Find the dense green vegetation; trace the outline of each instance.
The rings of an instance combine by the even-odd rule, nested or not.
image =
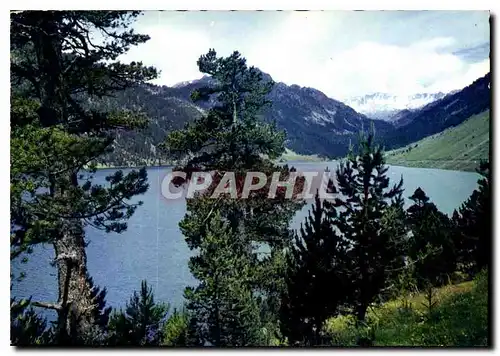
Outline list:
[[[436,289],[434,297],[434,308],[430,316],[427,297],[425,293],[419,293],[404,295],[397,299],[389,301],[368,311],[369,324],[366,328],[360,330],[355,327],[352,318],[343,316],[330,319],[326,322],[324,331],[326,339],[333,344],[348,346],[355,346],[360,333],[371,334],[374,339],[374,346],[381,347],[410,347],[414,346],[437,347],[453,347],[482,346],[487,345],[489,337],[488,278],[487,272],[483,272],[472,281],[444,286]]]
[[[13,15],[11,117],[11,259],[26,259],[35,244],[54,244],[59,294],[56,302],[11,299],[11,341],[12,345],[216,347],[300,346],[489,346],[487,273],[491,264],[491,176],[488,162],[481,163],[479,186],[451,217],[439,211],[421,188],[405,193],[402,179],[392,187],[389,183],[385,154],[373,131],[362,132],[327,182],[328,199],[317,193],[311,212],[298,232],[290,229],[290,221],[305,202],[300,194],[305,186],[303,177],[294,177],[295,168],[275,163],[285,151],[286,132],[261,118],[274,84],[236,51],[222,58],[213,48],[198,58],[198,69],[211,79],[209,85],[198,86],[190,95],[194,102],[215,101],[200,116],[165,135],[161,148],[166,156],[178,163],[176,170],[187,173],[177,184],[198,180],[199,174],[213,171],[213,179],[208,188],[187,201],[187,211],[179,226],[193,255],[188,266],[198,283],[185,289],[185,308],[171,311],[168,302],[155,300],[151,287],[144,280],[122,310],[106,307],[106,290],[95,286],[87,268],[85,226],[121,233],[140,203],[130,204],[130,199],[148,190],[146,169],[125,174],[119,170],[107,177],[108,186],[92,184],[93,162],[113,152],[118,133],[144,127],[146,119],[141,111],[117,111],[112,107],[89,108],[80,94],[101,98],[156,77],[156,70],[138,63],[125,64],[113,61],[132,46],[147,41],[149,37],[125,30],[139,13],[98,11],[94,12],[21,12]],[[268,178],[276,171],[281,181],[296,178],[296,184],[277,188],[274,197],[267,196],[273,186],[269,180],[242,200],[244,178],[248,172],[261,172]],[[57,310],[57,322],[50,326],[35,308],[47,308]],[[100,30],[108,41],[97,45],[89,40],[89,31]],[[217,198],[210,197],[220,185],[224,190]],[[413,202],[405,211],[405,197]]]
[[[120,30],[138,16],[138,12],[36,12],[26,11],[11,14],[11,76],[13,84],[11,88],[11,259],[30,251],[34,245],[42,243],[52,244],[55,251],[54,263],[57,267],[59,288],[57,301],[32,301],[33,305],[55,310],[57,314],[56,340],[60,344],[99,344],[102,340],[96,336],[106,326],[108,313],[104,308],[105,289],[101,291],[93,283],[87,271],[85,227],[90,226],[106,231],[123,232],[127,226],[127,220],[141,203],[131,203],[130,199],[145,192],[148,188],[146,169],[134,170],[125,175],[121,170],[107,176],[108,186],[93,184],[94,159],[112,150],[116,130],[127,131],[144,125],[145,119],[141,113],[124,110],[100,111],[88,107],[80,94],[100,98],[156,77],[157,69],[137,63],[124,64],[116,61],[117,56],[126,52],[130,47],[147,41],[149,36]],[[103,44],[95,44],[88,37],[93,30],[107,34],[109,40]]]
[[[449,128],[437,134],[425,138],[419,141],[402,148],[387,152],[387,164],[415,167],[435,168],[444,169],[470,171],[475,171],[481,161],[489,159],[490,145],[490,111],[488,110],[480,114],[474,115],[459,125],[454,127]]]

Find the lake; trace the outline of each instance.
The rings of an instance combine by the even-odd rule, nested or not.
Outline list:
[[[168,302],[175,306],[181,306],[183,301],[183,291],[185,287],[196,283],[188,268],[187,262],[191,253],[177,225],[185,214],[186,204],[184,199],[166,201],[161,195],[161,180],[171,168],[166,167],[148,168],[149,190],[137,199],[144,202],[128,222],[128,230],[121,234],[107,233],[91,228],[87,229],[87,237],[90,243],[87,249],[88,269],[96,284],[107,289],[107,305],[115,307],[123,307],[135,289],[139,290],[141,280],[146,279],[153,287],[156,300]],[[478,173],[391,166],[388,172],[392,184],[398,182],[402,174],[404,181],[404,194],[406,207],[412,204],[409,198],[417,187],[421,187],[440,210],[450,215],[472,192],[477,186]],[[27,264],[21,264],[17,261],[11,263],[11,271],[17,274],[21,270],[26,272],[26,278],[20,282],[14,282],[11,295],[21,298],[26,298],[32,295],[34,300],[49,301],[56,301],[57,295],[56,268],[49,265],[53,255],[53,248],[49,245],[36,247]],[[287,164],[303,171],[311,170],[322,171],[327,167],[333,172],[336,167],[336,162],[305,162],[291,161]],[[303,220],[310,208],[309,204],[295,216],[292,227],[297,228]],[[102,169],[95,174],[95,181],[104,184],[104,177],[115,169]],[[45,314],[50,317],[54,315]]]

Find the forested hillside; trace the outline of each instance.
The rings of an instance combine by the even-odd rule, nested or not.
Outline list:
[[[101,164],[124,167],[131,166],[152,165],[165,164],[169,157],[159,146],[164,140],[167,133],[173,130],[182,128],[185,123],[200,117],[204,110],[191,102],[172,95],[164,95],[161,87],[144,84],[133,87],[121,92],[114,92],[112,96],[96,100],[89,103],[100,110],[109,111],[126,109],[135,112],[142,112],[147,118],[147,124],[143,127],[132,132],[125,130],[116,130],[116,140],[113,145],[114,150],[100,157],[95,161]]]

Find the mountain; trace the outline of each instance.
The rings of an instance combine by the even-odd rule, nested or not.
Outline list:
[[[347,153],[350,141],[354,143],[360,130],[369,128],[372,122],[378,132],[386,132],[394,127],[382,121],[374,121],[359,113],[339,101],[329,98],[317,89],[276,83],[269,97],[273,104],[263,112],[263,120],[276,122],[279,129],[287,131],[286,147],[301,155],[342,156]],[[123,108],[131,110],[142,110],[151,120],[148,127],[138,132],[118,132],[115,144],[115,151],[103,157],[99,163],[123,166],[149,164],[164,162],[169,158],[157,149],[157,145],[162,142],[169,131],[181,128],[188,122],[198,117],[216,103],[214,98],[205,103],[193,103],[189,98],[194,89],[213,84],[211,77],[205,76],[200,79],[177,84],[173,87],[159,86],[148,84],[129,89],[103,101],[95,104],[102,108],[109,109]],[[272,80],[268,74],[263,73],[264,80]]]
[[[150,119],[146,128],[132,131],[117,131],[113,152],[106,154],[99,158],[98,163],[104,165],[122,166],[149,165],[164,162],[169,158],[156,147],[164,141],[167,133],[173,130],[182,128],[186,122],[202,116],[205,110],[191,102],[170,94],[171,88],[152,85],[142,85],[116,93],[114,97],[109,97],[92,104],[100,108],[106,110],[125,109],[143,112]]]
[[[330,157],[344,156],[348,152],[349,144],[355,144],[360,130],[367,130],[373,124],[378,138],[388,150],[401,147],[459,124],[473,115],[490,108],[490,73],[462,90],[445,96],[421,108],[401,110],[393,116],[393,122],[372,119],[341,102],[328,97],[320,91],[312,88],[276,83],[269,97],[273,104],[263,112],[263,120],[276,122],[279,129],[285,130],[287,134],[286,147],[300,155],[316,155]],[[137,132],[128,132],[118,131],[113,153],[106,154],[98,163],[109,165],[124,166],[165,163],[168,158],[165,153],[158,150],[158,144],[163,142],[168,132],[181,128],[187,123],[202,115],[208,109],[216,103],[214,98],[205,103],[194,103],[189,99],[192,91],[203,86],[213,84],[213,79],[207,75],[200,79],[178,84],[172,87],[151,85],[143,85],[118,93],[113,97],[92,104],[107,110],[121,109],[142,110],[150,119],[149,126]],[[271,80],[269,74],[264,74],[264,79]]]
[[[278,128],[287,131],[286,147],[297,153],[306,155],[317,154],[327,156],[341,156],[347,153],[350,140],[354,141],[358,132],[364,128],[368,129],[373,121],[376,129],[382,132],[392,129],[392,125],[382,122],[372,120],[341,102],[328,97],[320,91],[312,88],[295,85],[289,85],[279,82],[274,85],[269,97],[273,104],[263,112],[263,118],[269,122],[273,121],[277,123]],[[195,89],[212,83],[210,77],[206,76],[197,81],[192,81],[183,86],[177,84],[175,88],[164,88],[164,95],[171,95],[189,102],[189,95]],[[262,72],[264,81],[272,80],[271,75]],[[201,104],[203,108],[207,108],[216,103],[212,102]]]
[[[372,121],[374,122],[376,129],[382,132],[392,129],[392,126],[386,123],[372,120],[363,115],[358,113],[348,106],[339,101],[330,98],[320,91],[312,88],[295,85],[288,85],[279,82],[274,85],[269,97],[272,103],[270,107],[264,110],[263,115],[264,120],[277,123],[278,128],[287,131],[287,138],[286,147],[299,154],[311,155],[318,154],[324,156],[341,156],[347,153],[350,140],[354,141],[358,132],[364,128],[369,128]],[[188,101],[192,91],[202,86],[211,84],[211,78],[207,76],[197,81],[193,81],[184,86],[178,86],[174,89],[165,87],[164,93]],[[207,109],[216,103],[213,101],[208,103],[200,103],[202,108]],[[263,73],[263,80],[272,80],[269,74]]]
[[[351,98],[345,101],[345,104],[348,105],[358,112],[363,114],[371,118],[381,120],[390,121],[394,121],[394,115],[403,110],[411,110],[418,109],[426,105],[447,96],[445,93],[440,92],[438,93],[422,93],[413,95],[403,96],[393,95],[385,93],[375,93]]]
[[[480,160],[488,160],[490,151],[490,111],[487,110],[479,114],[472,116],[457,126],[449,128],[441,132],[423,139],[417,142],[396,150],[386,152],[387,163],[393,165],[402,165],[406,166],[432,168],[472,171],[479,167]]]
[[[350,140],[354,143],[360,130],[369,128],[372,122],[378,132],[385,132],[392,129],[391,125],[384,122],[371,120],[339,101],[329,98],[323,93],[315,89],[293,85],[289,86],[282,83],[277,83],[270,95],[273,105],[264,114],[267,120],[276,121],[278,127],[287,130],[287,147],[300,154],[317,154],[331,156],[342,156],[347,154]]]
[[[407,110],[396,115],[394,122],[394,129],[384,133],[382,139],[387,148],[396,148],[404,146],[428,136],[438,133],[450,127],[456,126],[472,116],[480,113],[490,108],[491,104],[491,93],[490,89],[491,81],[491,74],[489,73],[483,77],[478,79],[468,86],[459,91],[431,103],[418,110]]]

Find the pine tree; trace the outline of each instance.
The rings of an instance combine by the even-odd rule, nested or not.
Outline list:
[[[107,327],[109,321],[109,317],[112,310],[112,307],[106,307],[106,303],[105,300],[107,292],[107,288],[100,289],[99,287],[95,286],[92,277],[88,276],[87,280],[91,288],[91,296],[97,306],[97,307],[93,309],[94,315],[94,319],[99,327],[105,331]]]
[[[166,319],[169,307],[167,304],[159,303],[155,302],[152,289],[145,280],[141,282],[141,289],[139,293],[135,291],[126,306],[125,311],[120,310],[113,313],[110,318],[109,323],[109,328],[111,332],[110,340],[110,344],[120,346],[126,345],[137,346],[144,346],[159,345],[163,335],[163,328],[162,321]]]
[[[334,205],[339,212],[335,225],[343,238],[347,240],[348,256],[350,275],[349,279],[353,290],[351,301],[358,322],[364,322],[368,306],[380,299],[380,294],[388,287],[392,279],[393,271],[400,268],[403,254],[402,241],[406,234],[398,228],[400,234],[395,234],[394,224],[387,221],[390,215],[402,210],[403,201],[402,196],[403,179],[393,186],[389,188],[389,180],[382,148],[374,143],[374,134],[372,130],[367,137],[363,134],[358,143],[358,151],[356,155],[351,151],[346,161],[340,163],[336,171],[339,196],[335,200]]]
[[[173,313],[169,316],[165,324],[163,334],[163,339],[161,343],[162,346],[179,347],[188,346],[189,338],[189,322],[190,320],[189,315],[186,310],[179,311],[176,309],[174,309]]]
[[[456,245],[458,256],[459,268],[473,277],[475,275],[484,268],[489,268],[491,261],[492,246],[491,243],[492,236],[491,225],[492,204],[491,195],[491,179],[490,166],[489,162],[482,162],[477,172],[483,177],[478,180],[479,188],[474,190],[470,197],[465,201],[459,209],[454,211],[453,216],[453,221],[456,228]]]
[[[197,171],[214,172],[212,185],[205,193],[187,201],[187,215],[179,225],[190,248],[199,251],[199,255],[191,261],[191,270],[196,276],[201,268],[211,268],[207,261],[214,261],[209,253],[216,253],[225,248],[206,245],[210,219],[217,211],[230,230],[229,237],[238,239],[240,248],[232,252],[234,263],[248,266],[249,276],[244,285],[238,284],[238,290],[229,288],[228,292],[241,294],[224,297],[227,304],[232,299],[246,313],[253,314],[256,302],[261,308],[261,317],[248,318],[249,332],[252,336],[259,323],[262,330],[266,326],[270,333],[277,331],[277,312],[279,308],[279,297],[283,289],[284,259],[284,249],[292,240],[289,224],[300,204],[279,194],[273,199],[268,199],[266,189],[252,192],[248,199],[233,199],[224,194],[216,199],[208,198],[226,172],[234,172],[240,198],[242,183],[248,171],[263,172],[270,178],[275,171],[280,171],[282,181],[289,176],[289,168],[277,166],[268,159],[277,158],[284,150],[284,133],[277,131],[275,125],[260,121],[260,112],[269,103],[266,97],[272,87],[272,80],[265,81],[260,71],[253,67],[248,67],[244,58],[236,51],[227,57],[218,57],[213,49],[198,59],[198,69],[212,78],[209,85],[192,93],[193,100],[206,100],[212,104],[206,116],[186,125],[185,129],[173,132],[167,137],[166,146],[169,155],[183,161],[177,169],[187,172],[189,180],[192,173]],[[232,337],[230,328],[211,322],[209,327],[215,330],[212,334],[229,333],[220,337],[210,336],[210,340],[217,343],[239,337],[236,328]],[[214,295],[200,294],[196,289],[187,296],[201,309],[205,308],[202,303],[212,303]],[[223,307],[225,313],[236,313],[235,308]],[[259,253],[255,247],[267,249],[266,254]],[[208,338],[209,332],[202,330],[198,334]],[[254,340],[254,336],[246,338],[247,342]],[[219,244],[220,240],[212,239],[212,243]],[[205,316],[197,316],[201,323]],[[247,298],[246,302],[241,301],[242,295]],[[203,278],[201,285],[209,282]]]
[[[259,116],[261,110],[271,103],[266,98],[275,83],[271,80],[264,80],[262,73],[257,68],[247,66],[246,61],[239,52],[235,51],[227,58],[217,57],[215,50],[211,49],[206,55],[202,55],[197,62],[200,72],[210,76],[211,80],[207,86],[195,90],[190,97],[195,101],[204,101],[215,102],[206,115],[195,121],[186,125],[184,130],[174,131],[168,135],[165,145],[170,156],[178,160],[187,159],[182,169],[188,172],[199,170],[208,171],[213,169],[223,172],[224,168],[236,171],[242,168],[250,169],[262,164],[262,154],[272,159],[277,157],[284,152],[284,133],[277,131],[276,125],[262,122]]]
[[[251,275],[250,266],[247,262],[247,253],[246,248],[230,230],[227,223],[223,222],[219,212],[215,212],[210,219],[207,233],[200,246],[200,254],[191,259],[190,264],[194,277],[201,282],[197,288],[188,288],[185,293],[186,298],[189,302],[188,307],[196,316],[198,335],[200,339],[212,346],[250,346],[259,344],[261,331],[259,327],[259,312],[256,298],[252,294],[250,281]]]
[[[406,212],[404,209],[404,201],[402,195],[398,195],[394,199],[393,203],[386,210],[381,220],[382,229],[386,235],[392,237],[390,248],[394,258],[391,262],[390,267],[386,269],[386,286],[379,294],[377,301],[384,302],[401,296],[401,292],[406,293],[412,289],[412,266],[408,264],[408,257],[409,242],[407,237],[409,229],[406,223]]]
[[[412,233],[409,243],[409,256],[414,266],[414,275],[419,287],[439,286],[449,280],[450,274],[454,272],[456,268],[456,256],[452,237],[453,229],[450,219],[443,213],[438,210],[435,204],[431,203],[425,193],[421,188],[417,188],[413,194],[409,199],[415,203],[407,209],[408,221]]]
[[[138,204],[128,203],[129,199],[148,190],[146,169],[123,174],[120,170],[107,177],[107,186],[92,184],[96,158],[111,150],[116,130],[130,130],[145,124],[143,115],[124,111],[107,112],[95,110],[89,104],[115,92],[156,77],[156,70],[138,63],[125,64],[118,61],[118,57],[127,52],[130,47],[147,41],[149,37],[126,29],[139,13],[122,11],[24,11],[11,14],[11,257],[15,258],[38,243],[52,243],[55,251],[55,262],[58,269],[59,297],[56,303],[34,302],[36,306],[54,309],[58,312],[58,344],[83,343],[87,334],[94,334],[94,325],[99,324],[95,310],[99,306],[87,273],[85,227],[91,226],[108,231],[122,232],[126,227],[126,221],[134,212]],[[101,33],[103,42],[93,38],[93,33]]]
[[[281,307],[281,324],[284,336],[286,336],[290,344],[312,346],[321,344],[320,332],[325,321],[338,313],[340,305],[346,302],[349,292],[345,260],[347,251],[345,241],[333,230],[333,222],[337,213],[334,207],[326,200],[322,202],[317,192],[313,206],[311,211],[300,229],[300,235],[295,235],[295,242],[287,256],[288,275],[286,280],[287,288]]]
[[[10,335],[11,345],[18,346],[49,345],[52,341],[52,336],[48,327],[46,319],[39,316],[33,308],[28,308],[30,300],[24,300],[16,301],[15,298],[11,298],[10,317]]]

